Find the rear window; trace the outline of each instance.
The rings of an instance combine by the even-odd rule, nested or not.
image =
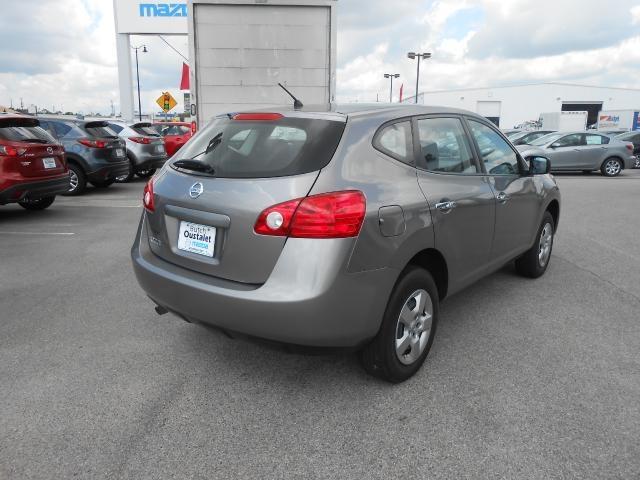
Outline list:
[[[104,122],[94,122],[92,123],[88,123],[84,125],[84,130],[92,136],[99,137],[115,137],[118,135]]]
[[[7,120],[0,122],[0,139],[8,141],[21,142],[54,143],[57,143],[52,136],[37,124],[37,121],[30,119],[12,119],[8,121]]]
[[[143,135],[152,136],[156,136],[160,135],[158,133],[153,127],[149,126],[132,126],[131,128],[137,133]]]
[[[345,126],[344,122],[292,117],[284,117],[274,121],[234,120],[225,117],[216,119],[204,129],[189,143],[178,152],[174,160],[194,159],[207,164],[214,169],[213,176],[231,178],[260,178],[296,175],[319,170],[329,163],[337,147]]]

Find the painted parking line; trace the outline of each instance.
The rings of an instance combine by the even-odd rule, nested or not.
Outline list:
[[[76,234],[72,232],[42,232],[8,231],[0,231],[0,235],[36,235],[40,236],[44,235],[61,236],[69,236]]]

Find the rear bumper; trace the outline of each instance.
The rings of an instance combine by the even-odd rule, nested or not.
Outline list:
[[[168,159],[169,158],[165,155],[161,157],[154,157],[142,160],[142,161],[136,164],[136,169],[138,170],[157,169],[161,168],[165,164]]]
[[[1,191],[0,192],[0,204],[6,204],[20,201],[26,198],[35,199],[54,196],[65,193],[69,190],[69,176],[67,172],[66,174],[57,176],[52,179],[17,183]]]
[[[329,347],[350,347],[360,345],[375,336],[379,328],[390,293],[399,272],[393,269],[385,269],[349,274],[344,269],[352,249],[353,239],[318,240],[289,239],[273,271],[267,281],[261,285],[248,285],[212,277],[188,270],[165,261],[150,251],[144,214],[131,253],[135,273],[140,285],[154,302],[192,322],[208,324],[229,331],[289,344]]]
[[[95,169],[90,172],[87,172],[87,177],[89,181],[102,181],[115,179],[116,177],[128,174],[130,167],[128,160],[125,160],[117,162],[104,162],[92,165]]]

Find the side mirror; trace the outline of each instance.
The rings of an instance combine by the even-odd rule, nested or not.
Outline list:
[[[545,157],[539,156],[533,156],[525,158],[529,164],[529,175],[533,175],[548,174],[551,168],[551,163],[549,159]]]

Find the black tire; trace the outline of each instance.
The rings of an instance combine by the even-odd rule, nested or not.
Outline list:
[[[157,169],[153,168],[151,169],[144,169],[137,172],[136,173],[137,176],[144,179],[148,178],[154,175]]]
[[[115,182],[120,183],[125,183],[129,182],[133,178],[135,170],[135,167],[133,162],[131,158],[128,158],[129,162],[129,170],[127,174],[125,175],[121,175],[115,178]]]
[[[619,175],[623,171],[624,166],[621,160],[616,158],[607,158],[603,163],[600,170],[601,170],[602,175],[610,177],[614,177]],[[617,168],[615,165],[617,162]]]
[[[407,380],[419,370],[429,352],[434,338],[439,316],[439,303],[438,290],[432,277],[426,270],[410,265],[401,275],[392,292],[387,306],[379,332],[371,342],[361,350],[360,355],[363,366],[368,373],[390,382],[397,383]],[[404,308],[412,299],[412,295],[422,289],[430,297],[432,309],[431,324],[429,331],[423,331],[415,338],[422,339],[422,335],[427,335],[423,350],[416,359],[409,364],[401,362],[399,358],[401,354],[396,352],[396,343],[400,329],[409,336],[409,330],[405,331],[399,317]],[[406,351],[411,353],[411,347]]]
[[[35,211],[39,210],[43,210],[51,206],[55,199],[55,195],[50,197],[46,197],[37,199],[27,199],[18,202],[19,205],[27,210]]]
[[[524,254],[516,260],[515,264],[517,272],[521,275],[530,278],[538,278],[544,274],[550,262],[555,232],[555,224],[552,216],[547,210],[544,215],[540,226],[537,232],[536,239],[533,246]],[[548,243],[542,239],[543,232],[546,226],[550,226],[551,234],[550,242]],[[544,263],[541,258],[541,252],[544,244],[545,250],[548,245],[548,253],[543,254]]]
[[[111,180],[98,181],[94,181],[90,182],[94,187],[99,188],[106,188],[113,184],[117,180],[113,179],[109,179]]]
[[[85,191],[87,182],[85,173],[83,169],[78,165],[74,163],[70,163],[68,166],[70,174],[70,189],[63,195],[71,196],[80,195]],[[73,186],[74,180],[75,175],[75,187]]]
[[[634,168],[636,169],[640,168],[640,156],[636,156],[634,163],[633,169]]]

